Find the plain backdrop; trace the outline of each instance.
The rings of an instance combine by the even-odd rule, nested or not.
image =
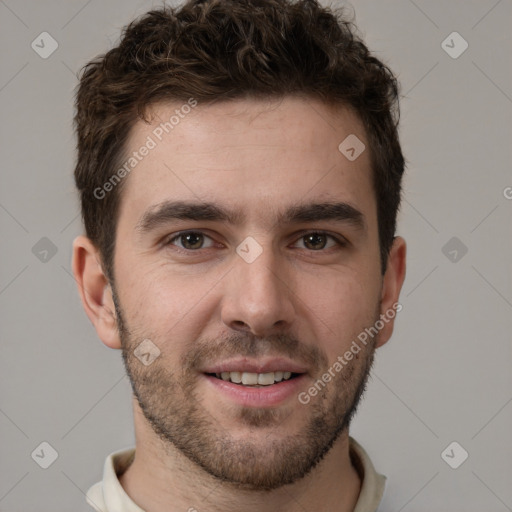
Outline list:
[[[393,339],[381,348],[364,398],[350,433],[367,449],[378,471],[389,477],[382,511],[497,512],[512,510],[512,346],[511,342],[512,284],[512,201],[511,142],[512,101],[511,40],[512,4],[509,0],[451,1],[402,0],[360,1],[348,5],[369,47],[398,74],[402,87],[401,143],[408,162],[398,232],[408,242],[408,267]],[[104,460],[108,453],[134,444],[130,386],[119,353],[103,346],[83,311],[70,267],[72,241],[82,230],[73,178],[75,138],[72,130],[73,96],[77,71],[90,59],[116,45],[122,26],[159,3],[150,1],[48,0],[2,0],[0,4],[1,76],[0,80],[1,136],[0,230],[1,234],[0,306],[1,353],[0,362],[0,512],[39,512],[90,511],[83,493],[102,476]],[[44,36],[46,52],[58,43],[57,49],[45,59],[31,46]],[[46,469],[41,468],[37,453],[50,457],[54,449],[58,458]],[[445,460],[460,461],[465,450],[469,457],[455,470]]]

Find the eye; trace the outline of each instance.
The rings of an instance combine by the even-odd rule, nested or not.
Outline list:
[[[212,239],[203,233],[198,231],[185,231],[172,236],[165,241],[164,245],[176,245],[180,248],[186,250],[193,251],[204,248],[213,247],[213,244],[207,247],[204,246],[204,240],[208,239],[212,241]],[[173,243],[177,240],[181,245]]]
[[[305,248],[314,251],[319,251],[337,246],[343,247],[348,244],[343,240],[327,233],[322,231],[315,231],[313,232],[303,233],[298,241],[304,241]],[[327,247],[327,239],[331,239],[333,242],[331,246]]]
[[[170,236],[164,242],[164,246],[172,245],[177,247],[180,250],[192,252],[214,247],[214,242],[212,238],[200,231],[184,231]],[[304,248],[314,252],[330,249],[334,247],[345,247],[348,243],[343,239],[322,231],[312,231],[301,233],[300,237],[296,243],[304,242],[304,247],[298,248]],[[209,245],[204,245],[207,240],[211,241]],[[329,246],[329,239],[332,241]]]

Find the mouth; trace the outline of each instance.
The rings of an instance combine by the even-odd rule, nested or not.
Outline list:
[[[223,371],[225,372],[213,373],[206,373],[206,375],[228,382],[245,387],[257,388],[270,386],[299,377],[303,373],[298,373],[287,371],[280,371],[260,373],[241,371]]]
[[[259,360],[239,357],[202,369],[202,373],[211,393],[210,398],[213,403],[219,399],[247,407],[274,408],[290,402],[306,385],[308,381],[308,368],[297,363],[287,358],[278,358]]]

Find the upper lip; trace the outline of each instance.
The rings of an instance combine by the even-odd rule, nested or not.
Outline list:
[[[279,371],[295,373],[304,373],[308,370],[304,366],[297,363],[286,358],[273,358],[257,360],[248,358],[240,358],[231,359],[208,366],[202,371],[205,373],[239,372],[258,373],[267,373]]]

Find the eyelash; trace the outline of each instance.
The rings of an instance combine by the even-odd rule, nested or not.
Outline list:
[[[347,246],[348,242],[342,238],[339,238],[325,231],[319,230],[311,230],[309,231],[303,231],[298,234],[297,241],[305,236],[313,234],[319,235],[323,235],[334,240],[337,245],[342,248]],[[213,239],[200,230],[188,230],[176,233],[165,239],[163,245],[166,247],[174,244],[172,242],[187,234],[200,234],[207,238]],[[200,249],[185,249],[178,246],[174,246],[175,250],[181,253],[189,254],[202,251]],[[333,249],[333,247],[328,249],[308,250],[308,252],[315,253],[315,252],[319,253],[328,251],[329,249]]]

